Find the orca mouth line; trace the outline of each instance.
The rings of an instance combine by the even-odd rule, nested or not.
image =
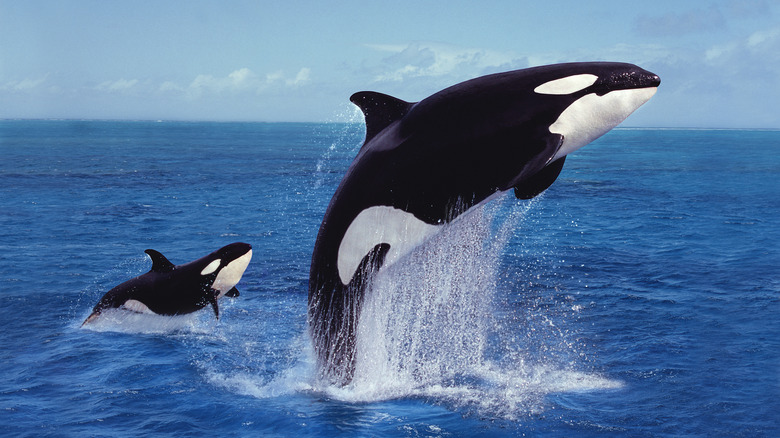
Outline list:
[[[550,165],[552,162],[556,161],[556,158],[565,141],[565,136],[562,134],[560,134],[560,141],[557,147],[555,148],[554,152],[547,161],[544,166],[546,167]]]

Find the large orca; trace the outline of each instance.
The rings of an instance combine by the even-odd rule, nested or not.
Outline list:
[[[622,63],[564,63],[488,75],[451,86],[415,104],[375,92],[358,92],[349,99],[365,113],[366,140],[336,191],[326,211],[314,247],[309,280],[308,323],[317,356],[320,377],[341,385],[351,382],[355,361],[355,333],[365,291],[377,269],[395,262],[455,218],[496,193],[513,189],[517,198],[530,199],[547,189],[560,174],[566,155],[606,133],[653,96],[660,83],[659,77],[634,65]]]
[[[93,308],[93,312],[81,325],[93,322],[105,309],[118,308],[141,313],[164,315],[177,315],[195,312],[210,304],[217,318],[219,317],[218,299],[224,296],[236,297],[240,294],[234,286],[239,282],[251,259],[252,249],[249,244],[237,242],[224,247],[190,263],[175,265],[159,252],[152,249],[144,251],[152,259],[152,266],[150,271],[123,283],[108,291]]]

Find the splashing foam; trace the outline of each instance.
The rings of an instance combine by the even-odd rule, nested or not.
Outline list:
[[[78,327],[98,332],[118,332],[136,334],[168,334],[181,332],[190,333],[210,333],[217,323],[212,313],[200,312],[176,316],[168,316],[145,314],[119,309],[105,309],[97,319],[81,327],[81,323],[77,321]]]
[[[293,341],[289,351],[296,359],[295,363],[279,367],[279,372],[269,378],[268,372],[262,373],[241,371],[233,373],[225,372],[207,361],[196,361],[197,365],[203,369],[206,379],[212,384],[236,393],[262,399],[291,395],[297,393],[305,393],[315,391],[312,385],[315,372],[315,358],[313,349],[306,336],[302,335]]]
[[[549,394],[620,388],[621,383],[587,371],[576,342],[571,341],[564,317],[550,313],[549,299],[543,305],[511,295],[528,295],[524,290],[507,291],[501,261],[510,238],[536,201],[519,204],[507,195],[458,217],[424,244],[391,266],[380,270],[365,298],[357,331],[357,358],[353,382],[342,388],[317,379],[315,353],[306,332],[276,353],[287,358],[262,371],[258,369],[226,371],[222,365],[197,360],[210,384],[241,394],[259,398],[283,397],[301,393],[318,394],[349,403],[373,402],[412,397],[477,414],[481,417],[513,420],[545,411],[552,404],[546,399]],[[247,348],[246,356],[258,357],[255,345]],[[531,307],[513,308],[510,301]],[[571,311],[569,302],[561,304]]]
[[[336,138],[325,150],[322,155],[317,161],[314,174],[315,178],[314,183],[314,188],[317,189],[323,186],[326,176],[329,172],[334,171],[334,162],[340,154],[348,154],[347,163],[356,155],[360,148],[365,137],[365,133],[364,116],[362,112],[357,106],[351,104],[344,111],[337,115],[336,120],[344,125],[336,132]],[[338,171],[344,171],[340,167]]]
[[[396,264],[379,272],[366,296],[357,331],[357,359],[353,382],[345,388],[328,387],[323,390],[334,398],[356,402],[376,401],[406,397],[423,397],[459,408],[475,409],[482,415],[510,418],[544,410],[548,393],[620,387],[620,383],[576,370],[571,362],[560,364],[553,358],[538,359],[522,350],[523,346],[509,341],[506,330],[521,332],[522,328],[510,327],[516,316],[504,320],[496,309],[502,255],[516,225],[534,203],[530,202],[511,210],[508,215],[498,215],[502,202],[494,202],[473,209],[443,228],[437,235]],[[558,348],[575,348],[573,344],[559,337],[561,332],[550,319],[545,319],[547,328],[533,327],[533,335],[561,344]]]

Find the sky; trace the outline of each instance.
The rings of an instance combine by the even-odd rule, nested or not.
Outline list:
[[[0,0],[0,118],[62,118],[89,119],[340,122],[360,117],[348,99],[353,92],[364,90],[378,91],[416,102],[450,85],[486,74],[546,64],[579,61],[614,61],[634,63],[661,76],[662,83],[655,97],[625,122],[627,127],[780,128],[780,0],[537,1],[514,0],[450,1],[407,0],[379,1],[232,1],[87,1]]]

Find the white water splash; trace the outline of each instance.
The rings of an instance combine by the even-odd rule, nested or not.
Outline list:
[[[204,371],[206,379],[212,384],[236,393],[262,399],[289,395],[297,393],[310,392],[314,390],[315,360],[312,346],[308,340],[302,340],[303,336],[294,341],[291,351],[296,350],[299,355],[298,360],[290,367],[284,369],[269,379],[268,376],[250,372],[238,372],[228,373],[215,369],[209,362],[197,361],[197,363]]]
[[[507,325],[517,321],[517,316],[502,321],[496,306],[502,256],[513,231],[533,203],[526,203],[498,219],[501,202],[494,202],[473,209],[442,229],[437,235],[396,264],[378,273],[364,302],[357,333],[357,358],[353,382],[344,388],[325,388],[325,392],[337,399],[356,402],[376,401],[406,397],[423,397],[457,407],[475,408],[481,414],[509,418],[544,410],[546,395],[551,393],[620,387],[620,383],[575,369],[577,364],[556,362],[550,358],[540,361],[518,348],[505,331],[523,332]],[[560,338],[561,330],[547,318],[545,325],[533,328],[534,336],[547,338],[562,345],[554,348],[576,348],[569,341]]]
[[[621,383],[588,371],[587,365],[578,361],[578,345],[570,339],[565,316],[553,314],[547,298],[544,305],[521,299],[507,300],[506,294],[527,295],[525,290],[507,291],[502,264],[508,241],[522,225],[535,201],[519,204],[507,195],[463,214],[439,233],[395,264],[379,272],[366,296],[357,332],[357,359],[353,381],[343,388],[317,379],[315,354],[306,333],[278,352],[281,358],[272,373],[256,370],[260,365],[227,370],[223,364],[208,360],[196,361],[210,383],[236,393],[259,398],[284,397],[302,393],[320,395],[350,403],[375,402],[412,397],[490,418],[517,419],[550,409],[549,394],[620,388]],[[265,347],[247,347],[246,357],[256,357]],[[528,275],[538,275],[533,270],[539,266],[535,264],[518,269]],[[507,307],[507,301],[529,303],[530,308]],[[570,311],[571,303],[565,302],[560,305]]]
[[[191,333],[208,333],[213,331],[217,323],[211,310],[196,312],[184,315],[170,316],[146,314],[119,309],[104,309],[96,319],[82,326],[78,323],[82,329],[90,330],[98,332],[118,332],[136,334],[167,334],[180,332]]]
[[[483,246],[503,246],[501,242],[490,242],[490,224],[483,220],[484,209],[477,208],[442,229],[437,236],[413,252],[401,263],[381,271],[376,277],[364,303],[357,334],[357,358],[353,386],[358,391],[396,392],[436,384],[459,375],[465,375],[481,362],[487,343],[491,298],[491,291],[495,289],[495,277],[490,268],[498,264],[501,251],[484,250]]]
[[[318,189],[324,185],[327,174],[331,172],[344,172],[340,167],[344,161],[347,165],[360,149],[365,136],[364,116],[357,106],[350,104],[336,115],[334,122],[341,124],[335,141],[331,142],[317,161],[314,174],[315,177],[313,189]]]

